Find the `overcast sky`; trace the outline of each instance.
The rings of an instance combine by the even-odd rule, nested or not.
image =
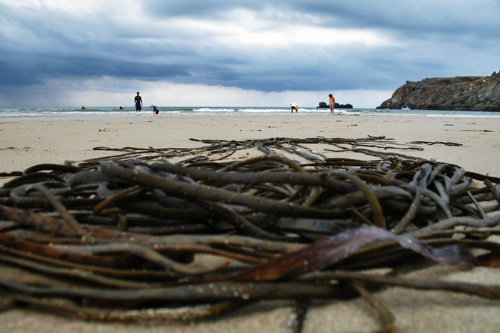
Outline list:
[[[131,106],[136,92],[140,91],[146,105],[178,106],[286,106],[295,101],[301,106],[316,106],[319,101],[327,101],[327,93],[334,93],[338,103],[352,103],[355,107],[375,107],[391,96],[392,92],[408,80],[416,81],[429,77],[441,77],[487,75],[500,70],[500,0],[282,0],[278,1],[142,0],[0,0],[0,107]]]

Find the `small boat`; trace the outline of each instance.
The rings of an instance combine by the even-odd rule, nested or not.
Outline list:
[[[408,107],[404,107],[400,109],[403,110],[408,110],[406,111],[412,110]]]

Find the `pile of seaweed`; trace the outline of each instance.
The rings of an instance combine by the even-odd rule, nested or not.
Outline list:
[[[500,287],[438,280],[413,280],[404,277],[412,263],[422,261],[446,265],[477,266],[499,266],[500,244],[487,238],[499,233],[500,213],[499,179],[466,171],[458,166],[405,155],[396,150],[422,150],[421,144],[460,145],[446,142],[416,142],[401,144],[383,137],[351,139],[321,137],[308,139],[276,138],[261,140],[195,140],[206,144],[198,148],[94,148],[119,153],[104,158],[37,165],[18,173],[2,174],[11,178],[0,190],[0,289],[2,310],[25,306],[91,320],[125,321],[147,319],[191,320],[211,316],[263,300],[287,299],[297,306],[292,328],[299,332],[310,300],[365,298],[378,312],[384,329],[393,329],[395,322],[390,310],[378,301],[372,292],[391,286],[429,290],[445,290],[495,299],[500,298]],[[330,157],[345,153],[362,154],[362,159]],[[250,158],[251,149],[261,152]]]

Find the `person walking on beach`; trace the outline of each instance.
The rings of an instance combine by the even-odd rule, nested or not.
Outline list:
[[[298,112],[298,108],[297,103],[292,103],[290,104],[291,108],[291,113],[293,113],[294,109],[296,113]]]
[[[140,112],[142,108],[142,103],[143,105],[142,99],[139,92],[137,92],[137,97],[136,95],[134,100],[135,102],[136,112],[138,111]]]
[[[335,100],[335,99],[332,94],[329,94],[329,105],[331,113],[334,114]]]

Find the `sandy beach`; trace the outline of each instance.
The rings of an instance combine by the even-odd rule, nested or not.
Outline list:
[[[38,163],[61,163],[67,160],[80,160],[114,154],[108,152],[96,151],[92,148],[101,146],[118,148],[123,147],[197,147],[203,145],[188,139],[260,139],[276,137],[288,137],[307,138],[321,136],[325,137],[356,138],[371,136],[384,136],[402,143],[416,141],[436,141],[460,143],[462,147],[449,147],[437,144],[424,146],[424,151],[408,153],[411,155],[434,159],[459,165],[468,170],[500,177],[500,162],[497,157],[498,149],[500,145],[500,117],[493,118],[445,117],[349,116],[331,116],[325,112],[325,115],[288,114],[284,115],[222,115],[200,116],[185,115],[135,116],[116,118],[103,117],[91,118],[43,118],[31,119],[5,118],[0,120],[0,151],[2,155],[1,170],[5,172],[20,170]]]
[[[469,171],[500,177],[500,117],[471,118],[463,117],[332,116],[326,113],[313,115],[299,114],[269,115],[255,114],[236,115],[231,114],[202,116],[162,114],[158,116],[132,115],[128,117],[64,118],[0,118],[0,172],[21,171],[38,163],[62,163],[67,160],[79,160],[112,155],[117,152],[95,151],[93,147],[138,147],[142,148],[195,147],[204,145],[188,139],[260,139],[276,137],[311,138],[319,136],[330,138],[361,138],[369,136],[384,136],[402,144],[417,141],[458,143],[462,146],[450,146],[442,144],[421,144],[424,150],[405,152],[409,155],[429,158],[458,165]],[[40,332],[108,332],[285,332],[291,311],[290,302],[264,302],[209,320],[191,323],[167,322],[109,323],[83,321],[30,310],[12,310],[0,313],[0,331],[19,332],[35,331]],[[490,332],[500,325],[499,302],[453,293],[417,291],[397,288],[376,294],[394,313],[398,332]],[[376,316],[362,299],[348,301],[314,302],[305,320],[304,332],[368,332],[376,330],[379,326]],[[452,267],[435,266],[409,276],[424,278],[439,277],[448,280],[481,283],[500,286],[498,269],[478,268],[468,271]]]

